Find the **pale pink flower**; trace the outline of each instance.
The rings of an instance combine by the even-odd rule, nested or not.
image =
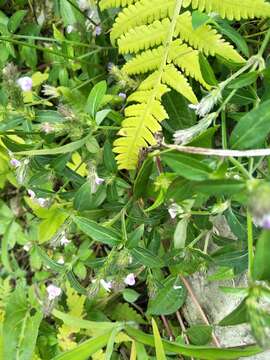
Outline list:
[[[41,125],[41,129],[45,134],[49,134],[55,131],[55,127],[51,124],[48,122],[46,122]]]
[[[18,84],[22,91],[31,91],[33,84],[32,79],[30,77],[26,76],[24,77],[22,77],[17,80],[17,84]]]
[[[61,288],[58,287],[52,284],[51,284],[47,286],[46,290],[48,294],[48,299],[51,301],[55,299],[60,296],[62,291]]]
[[[112,288],[112,283],[111,281],[107,281],[103,279],[101,279],[100,282],[101,286],[108,292],[110,292]]]
[[[133,273],[129,273],[131,274],[128,274],[124,280],[124,282],[125,284],[130,286],[134,286],[136,282],[135,275]]]
[[[21,163],[20,161],[14,158],[13,157],[10,161],[11,167],[12,165],[15,169],[16,168],[20,167]]]

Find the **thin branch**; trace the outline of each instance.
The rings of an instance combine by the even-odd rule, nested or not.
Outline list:
[[[170,340],[174,340],[174,336],[171,329],[169,324],[165,316],[163,315],[161,315],[161,318],[164,325],[166,329],[167,333],[169,336]]]
[[[162,145],[166,148],[171,150],[175,150],[180,152],[201,155],[215,156],[222,157],[257,157],[270,156],[270,148],[264,149],[239,150],[214,149],[197,147],[187,146],[175,145],[171,145],[163,143]]]
[[[184,277],[180,275],[181,280],[185,286],[190,296],[200,315],[202,319],[205,323],[206,325],[210,326],[209,320],[208,319],[203,310],[196,297],[192,288],[189,283]],[[212,337],[213,341],[217,347],[221,347],[221,346],[218,339],[217,338],[214,333],[212,333]]]
[[[181,316],[180,312],[178,311],[176,311],[176,316],[181,328],[182,332],[183,332],[183,336],[186,344],[190,344],[189,338],[188,337],[186,333],[184,332],[186,332],[186,328]],[[194,360],[193,356],[192,358],[191,356],[191,360]]]

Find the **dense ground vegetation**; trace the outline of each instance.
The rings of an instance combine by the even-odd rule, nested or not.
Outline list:
[[[253,358],[270,347],[270,180],[269,176],[270,90],[269,44],[270,1],[258,0],[0,0],[0,236],[1,240],[0,287],[0,359],[8,360],[213,359]],[[221,286],[218,291],[226,299],[233,296],[237,299],[235,308],[219,322],[208,314],[194,288],[194,275]],[[247,323],[251,343],[241,342],[239,347],[223,347],[224,339],[215,330]],[[193,304],[200,320],[194,323],[185,309]]]

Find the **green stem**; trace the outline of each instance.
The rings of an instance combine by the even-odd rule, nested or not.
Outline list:
[[[79,60],[78,58],[72,57],[56,51],[49,49],[45,47],[36,45],[21,41],[13,39],[8,37],[0,36],[0,41],[8,42],[14,44],[18,45],[23,46],[29,47],[40,51],[50,53],[57,56],[65,58],[65,59],[75,61],[73,62],[85,63],[85,64],[97,67],[101,67],[101,65],[95,64],[89,64],[89,61],[85,60]],[[101,51],[98,49],[93,52]]]
[[[270,40],[270,27],[267,32],[263,42],[258,53],[259,56],[263,56],[263,54],[266,49],[266,47],[267,47]]]
[[[252,277],[252,272],[254,255],[253,244],[253,231],[252,218],[248,210],[247,211],[247,229],[248,247],[248,272],[249,278],[251,281]]]
[[[226,114],[224,110],[223,110],[221,114],[222,126],[221,131],[222,129],[222,145],[223,149],[227,149],[227,137],[226,120]]]
[[[250,180],[253,179],[251,175],[239,161],[232,157],[230,157],[228,158],[230,162],[234,164],[244,176],[246,178]]]

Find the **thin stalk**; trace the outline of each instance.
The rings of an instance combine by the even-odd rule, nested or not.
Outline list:
[[[267,32],[263,42],[259,50],[258,54],[259,56],[263,56],[264,53],[267,47],[270,40],[270,27]]]
[[[86,60],[84,61],[74,57],[69,56],[59,52],[49,49],[45,47],[36,45],[21,41],[13,39],[9,37],[0,36],[0,41],[2,41],[12,43],[17,45],[29,47],[40,51],[50,53],[57,56],[64,58],[68,60],[71,60],[75,62],[84,63],[93,66],[97,67],[101,67],[101,65],[95,64],[88,64],[90,63]],[[97,49],[95,52],[99,51],[101,51]]]
[[[222,133],[222,147],[223,149],[227,149],[227,136],[226,119],[226,114],[224,110],[221,113],[222,129],[221,127]]]
[[[250,213],[247,209],[247,228],[248,246],[248,272],[249,278],[251,281],[252,277],[252,272],[254,256],[253,241],[253,227],[252,218]]]
[[[180,278],[183,283],[185,286],[190,296],[200,315],[202,319],[205,323],[206,325],[210,326],[210,325],[209,321],[202,308],[198,301],[196,296],[194,293],[194,292],[187,279],[186,279],[181,275],[180,274]],[[218,339],[217,338],[213,332],[212,337],[213,341],[217,347],[221,347],[221,346]]]

